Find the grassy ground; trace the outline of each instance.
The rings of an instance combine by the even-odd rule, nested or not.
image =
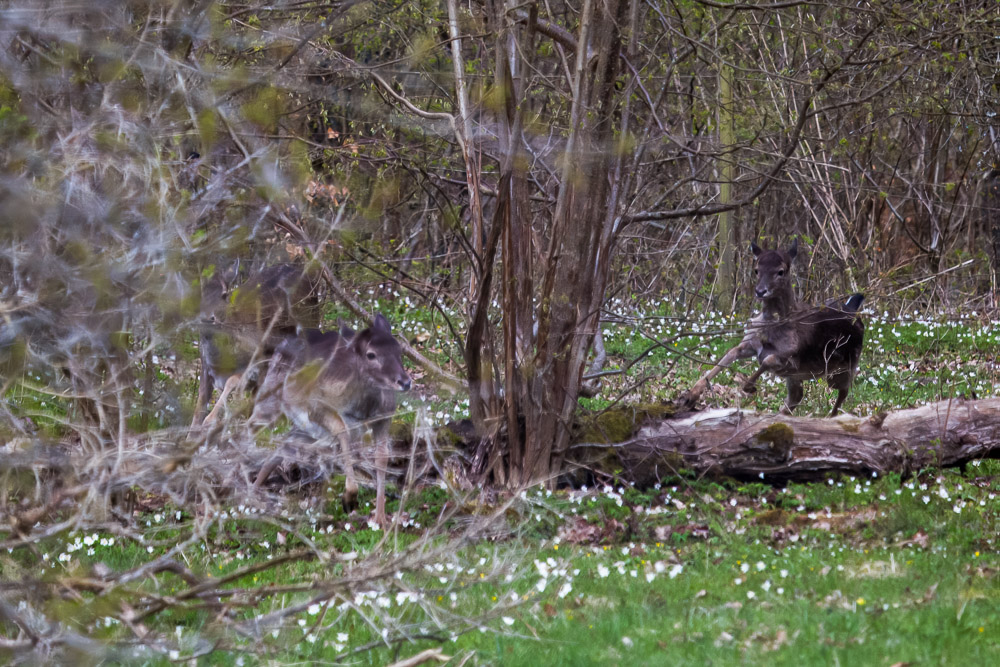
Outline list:
[[[854,414],[868,415],[957,396],[982,398],[996,395],[1000,372],[996,351],[1000,348],[1000,321],[991,321],[974,312],[889,314],[868,309],[862,312],[866,327],[865,344],[860,373],[845,408]],[[610,313],[628,313],[621,316],[609,315],[602,329],[609,358],[606,370],[626,369],[622,375],[604,377],[604,387],[599,398],[581,400],[584,408],[600,410],[615,402],[640,403],[674,399],[741,337],[742,318],[713,313],[688,313],[681,304],[664,301],[654,307],[624,301],[610,304]],[[397,331],[447,367],[449,360],[462,360],[462,352],[452,339],[440,312],[419,308],[402,293],[369,298],[370,308],[387,313]],[[755,396],[743,395],[735,374],[749,375],[756,366],[748,360],[717,377],[713,393],[705,397],[710,404],[741,407],[757,411],[777,411],[785,396],[783,381],[765,375]],[[417,392],[403,399],[403,406],[432,405],[432,416],[441,422],[467,414],[468,400]],[[820,382],[806,382],[805,399],[796,414],[823,416],[832,405],[834,393]],[[452,316],[452,322],[460,322],[462,317]]]
[[[197,576],[227,577],[234,596],[224,619],[209,605],[188,601],[142,621],[142,628],[163,637],[158,650],[129,649],[114,658],[156,664],[203,654],[212,665],[341,661],[382,665],[434,646],[466,664],[536,665],[635,664],[863,664],[995,662],[1000,656],[1000,564],[996,544],[1000,520],[1000,461],[982,461],[958,470],[927,470],[913,478],[839,479],[784,488],[680,477],[662,488],[637,490],[610,479],[600,488],[526,494],[503,505],[459,501],[439,487],[426,488],[405,501],[407,524],[388,538],[357,515],[345,516],[336,499],[341,480],[335,479],[325,498],[290,497],[284,509],[264,512],[238,506],[206,518],[146,499],[135,532],[68,528],[37,544],[36,550],[17,549],[0,557],[5,581],[83,579],[96,572],[122,572],[174,553]],[[859,415],[960,395],[984,397],[996,394],[996,323],[928,316],[896,319],[869,313],[863,370],[846,408]],[[657,341],[664,341],[626,374],[609,378],[601,397],[585,403],[597,411],[613,403],[662,400],[674,396],[698,377],[701,359],[717,358],[737,334],[734,320],[717,316],[682,321],[665,308],[605,328],[611,367],[622,367]],[[137,631],[122,621],[123,596],[112,599],[85,592],[50,600],[46,612],[93,637],[127,642]],[[785,388],[768,382],[755,397],[743,397],[731,373],[724,373],[710,402],[775,411]],[[393,327],[443,360],[455,352],[435,317],[410,321],[396,315]],[[404,409],[423,408],[440,424],[466,412],[463,398],[416,393],[405,400]],[[183,580],[170,575],[138,584],[132,591],[171,598],[189,589]],[[491,539],[457,540],[469,517],[499,511]],[[811,382],[801,413],[823,414],[833,399],[829,391]],[[307,545],[313,554],[333,554],[329,562],[306,556],[269,568],[267,563]],[[238,633],[254,620],[265,619],[259,639]],[[427,545],[420,542],[428,527],[453,510]],[[314,581],[339,582],[318,595]]]
[[[553,591],[572,578],[573,592],[562,599],[548,591],[533,597],[524,620],[557,649],[555,664],[836,664],[949,663],[998,655],[997,624],[1000,620],[994,542],[997,527],[996,486],[989,478],[945,474],[902,483],[898,480],[845,480],[828,485],[794,486],[778,491],[765,488],[728,488],[699,483],[666,489],[633,507],[614,520],[614,512],[592,510],[614,492],[583,498],[579,512],[588,518],[574,520],[551,542],[549,558],[580,574],[551,582]],[[503,637],[489,660],[505,664],[531,664],[537,650],[531,641]],[[585,526],[601,526],[600,533],[619,520],[622,530],[610,544],[565,544],[587,533]]]
[[[334,660],[352,649],[378,643],[380,630],[433,637],[364,651],[350,661],[380,665],[436,645],[453,656],[475,655],[473,664],[536,665],[543,654],[546,664],[864,664],[993,662],[1000,654],[1000,559],[997,555],[999,464],[989,461],[958,471],[929,471],[913,479],[850,479],[784,488],[691,481],[643,492],[620,487],[525,495],[505,512],[512,535],[497,542],[481,541],[419,560],[405,575],[374,580],[320,602],[308,587],[231,609],[235,622],[298,606],[300,610],[269,627],[260,642],[279,663]],[[294,533],[308,538],[321,552],[398,554],[416,540],[422,529],[406,528],[396,541],[376,547],[383,534],[335,513],[287,520],[290,531],[235,509],[186,559],[191,570],[220,578],[301,547]],[[98,567],[120,572],[164,553],[191,530],[191,517],[164,510],[148,513],[143,543],[98,531],[55,538],[42,544],[42,569],[49,576],[82,576]],[[161,615],[147,624],[172,640],[160,659],[146,652],[140,657],[154,662],[195,653],[220,633],[212,614],[193,605]],[[60,600],[61,614],[96,636],[128,638],[113,602],[87,595],[78,600]],[[235,591],[330,575],[329,565],[305,559],[232,581]],[[250,642],[229,636],[211,662],[251,664]],[[7,573],[21,566],[37,575],[38,561],[23,552],[4,561]],[[440,508],[442,494],[427,489],[408,508]],[[458,619],[479,617],[465,634],[442,629]],[[170,596],[187,587],[179,580],[155,593]],[[346,563],[337,566],[344,578],[356,572]]]

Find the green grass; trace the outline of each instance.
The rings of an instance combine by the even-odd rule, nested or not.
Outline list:
[[[441,635],[391,648],[374,648],[354,657],[364,664],[383,664],[434,645],[455,656],[473,650],[478,664],[537,665],[541,651],[550,664],[803,664],[992,661],[1000,654],[1000,585],[996,538],[1000,525],[1000,463],[988,460],[959,471],[928,471],[913,479],[844,479],[777,489],[765,485],[695,481],[643,491],[625,487],[529,493],[506,512],[512,538],[467,545],[395,578],[387,577],[294,615],[263,636],[272,658],[282,662],[328,660],[379,638],[365,617]],[[300,547],[295,533],[308,537],[320,549],[388,557],[417,540],[422,529],[408,527],[394,544],[377,546],[383,534],[351,520],[312,511],[279,519],[294,529],[284,530],[252,513],[232,510],[184,560],[194,573],[219,577]],[[192,530],[192,517],[165,507],[140,519],[144,543],[100,533],[64,534],[40,544],[42,577],[83,577],[96,566],[122,572],[163,553]],[[64,599],[51,603],[48,611],[91,633],[122,640],[130,634],[108,617],[119,612],[113,601],[86,594],[80,600]],[[176,638],[180,656],[220,629],[207,610],[167,611],[147,621],[148,628]],[[237,589],[308,581],[317,576],[349,576],[354,570],[349,562],[331,566],[305,559],[232,582]],[[305,590],[281,596],[265,596],[249,608],[233,608],[236,621],[308,601],[314,593]],[[434,624],[444,615],[472,618],[485,613],[481,628],[453,636]],[[412,497],[406,508],[436,515],[447,498],[435,488]],[[7,556],[5,571],[37,571],[39,562],[25,550]],[[169,575],[158,580],[155,593],[169,596],[185,589],[184,581]],[[229,650],[213,655],[213,663],[234,664],[246,645],[233,638]],[[399,593],[406,590],[418,591],[433,614]]]
[[[865,309],[862,314],[866,326],[865,343],[858,377],[844,408],[850,412],[862,416],[954,397],[992,397],[1000,381],[1000,368],[994,362],[1000,341],[1000,322],[984,320],[975,313],[926,313],[895,317]],[[747,316],[726,316],[719,313],[687,314],[680,305],[665,300],[654,308],[624,300],[609,304],[609,311],[628,314],[602,325],[608,358],[606,370],[622,369],[641,357],[626,373],[604,377],[600,396],[580,401],[584,409],[601,410],[614,403],[654,403],[674,399],[740,339]],[[367,296],[366,305],[389,315],[395,331],[412,342],[421,352],[458,374],[462,352],[449,333],[440,313],[402,292]],[[756,395],[743,395],[736,374],[748,375],[757,367],[754,361],[739,362],[715,378],[714,391],[703,398],[709,404],[766,412],[780,409],[786,390],[783,381],[764,375]],[[468,414],[468,398],[431,393],[425,397],[433,420],[443,423]],[[805,382],[805,397],[796,414],[821,416],[829,412],[835,393],[820,381]],[[400,397],[403,412],[412,411],[420,401],[406,395]],[[456,326],[463,320],[459,313],[449,311]]]
[[[1000,462],[983,460],[960,470],[927,470],[912,478],[837,479],[785,487],[681,476],[658,488],[638,489],[619,484],[575,491],[530,492],[502,510],[501,539],[461,543],[450,541],[473,516],[499,507],[458,500],[440,487],[426,487],[406,500],[407,525],[391,540],[339,506],[343,478],[335,478],[320,498],[289,497],[285,506],[264,514],[235,506],[219,517],[194,516],[190,510],[148,504],[132,532],[96,528],[58,534],[37,544],[37,552],[19,548],[0,557],[4,580],[80,581],[99,571],[124,572],[162,555],[210,521],[203,537],[174,559],[199,577],[220,577],[302,548],[306,541],[322,553],[355,555],[328,563],[309,558],[262,570],[226,585],[246,592],[298,583],[301,589],[240,598],[223,621],[205,605],[185,604],[144,620],[145,627],[163,638],[164,653],[121,654],[120,658],[158,665],[196,654],[210,641],[217,642],[211,664],[285,663],[342,660],[379,666],[435,646],[457,660],[473,652],[473,664],[520,665],[551,664],[862,664],[995,662],[1000,655],[1000,562],[996,542],[1000,527]],[[861,415],[962,395],[996,396],[995,352],[1000,335],[996,323],[936,318],[898,320],[868,314],[862,370],[846,408]],[[587,409],[603,410],[618,396],[625,405],[668,400],[690,385],[705,368],[697,360],[718,358],[738,337],[738,321],[711,315],[699,322],[678,320],[663,309],[605,328],[610,367],[624,366],[657,340],[666,341],[625,374],[608,378],[600,397],[583,401]],[[127,642],[134,634],[113,618],[138,595],[175,596],[189,587],[180,577],[167,573],[142,579],[109,598],[89,592],[59,595],[40,604],[47,614],[94,638]],[[445,549],[432,560],[418,560],[399,576],[379,577],[333,595],[329,606],[312,603],[311,582],[348,581],[413,546],[446,509],[460,510],[435,531],[432,545]],[[444,364],[458,352],[436,316],[417,309],[394,317],[394,329]],[[710,403],[773,412],[784,398],[784,386],[765,382],[755,397],[742,396],[733,372],[751,370],[749,363],[720,375]],[[467,398],[434,394],[404,398],[403,411],[425,410],[436,424],[466,415]],[[305,606],[252,641],[232,631],[233,624],[296,606]],[[809,383],[801,414],[824,414],[833,397],[820,383]],[[419,636],[411,642],[380,644],[380,629]],[[44,397],[19,388],[22,405],[41,410]],[[372,512],[373,492],[361,489],[362,516]],[[397,495],[388,504],[393,512],[402,504]],[[422,593],[419,603],[400,593]]]

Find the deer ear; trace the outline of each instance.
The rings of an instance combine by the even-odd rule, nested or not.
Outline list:
[[[751,251],[755,257],[759,257],[763,251],[755,242],[751,242],[750,247]]]
[[[359,353],[363,352],[372,338],[372,329],[365,329],[352,338],[344,337],[350,346]]]
[[[380,313],[377,313],[373,321],[372,328],[378,330],[388,333],[390,332],[390,326],[389,322],[385,316]]]
[[[790,258],[794,260],[797,254],[798,242],[797,237],[788,248],[787,253]]]
[[[345,339],[351,339],[356,334],[355,330],[345,323],[343,321],[340,317],[338,317],[336,323],[337,330],[340,336]]]

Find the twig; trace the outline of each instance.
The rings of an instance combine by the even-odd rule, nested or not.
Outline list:
[[[391,664],[387,667],[413,667],[434,660],[444,663],[450,661],[452,657],[443,654],[440,648],[434,648],[425,650],[413,656]]]

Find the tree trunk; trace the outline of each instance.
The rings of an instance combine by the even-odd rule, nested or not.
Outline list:
[[[1000,170],[994,169],[988,173],[983,182],[980,205],[983,224],[990,234],[991,246],[990,258],[992,266],[991,278],[994,309],[1000,305]]]
[[[725,210],[720,213],[718,231],[719,255],[717,289],[720,296],[716,300],[719,304],[723,313],[729,314],[733,312],[732,296],[735,291],[736,272],[735,257],[734,210]],[[720,101],[718,113],[719,133],[719,140],[723,151],[733,150],[735,141],[732,87],[733,69],[730,65],[723,63],[720,67],[719,77]],[[729,156],[722,160],[719,188],[719,203],[725,205],[732,204],[732,188],[735,178],[733,161]]]
[[[627,4],[618,0],[597,3],[586,0],[582,6],[574,72],[570,129],[560,172],[560,188],[555,208],[545,270],[541,283],[535,359],[521,367],[529,379],[529,395],[522,403],[525,424],[524,463],[525,477],[521,483],[555,482],[568,448],[588,351],[599,324],[600,308],[607,283],[615,213],[622,156],[614,151],[617,115],[615,87],[620,66],[621,32]]]
[[[718,409],[650,422],[641,426],[631,439],[611,446],[615,455],[588,464],[600,468],[621,469],[625,478],[645,486],[688,469],[696,474],[780,482],[820,480],[831,474],[872,475],[893,472],[908,474],[923,468],[957,466],[979,458],[1000,458],[1000,398],[971,401],[955,399],[867,418],[845,415],[835,418],[790,417],[773,414],[761,415],[730,409]],[[575,458],[585,461],[597,450],[606,455],[609,445],[581,444],[574,447]]]

